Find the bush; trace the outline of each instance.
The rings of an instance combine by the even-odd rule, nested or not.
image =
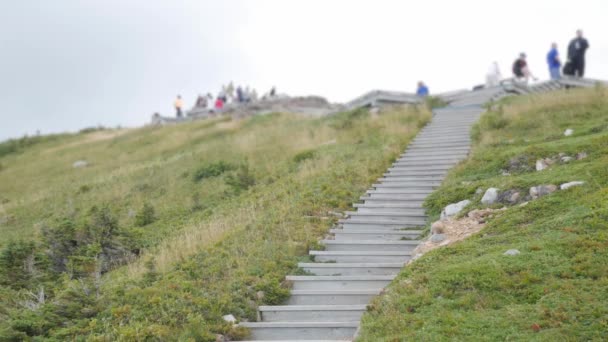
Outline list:
[[[227,176],[225,181],[227,185],[231,188],[233,192],[237,194],[243,191],[248,189],[255,184],[255,178],[250,172],[248,164],[242,164],[236,172]]]
[[[433,110],[431,109],[441,108],[447,106],[447,104],[444,100],[439,97],[430,96],[425,99],[426,106],[427,104],[428,109]]]
[[[150,204],[146,202],[147,203],[144,203],[142,208],[137,214],[135,217],[135,225],[141,227],[146,226],[152,223],[156,220],[154,207]]]
[[[307,151],[303,151],[297,154],[293,157],[293,160],[295,163],[299,163],[306,160],[311,159],[315,156],[315,151],[313,150],[305,150]]]
[[[10,242],[0,250],[0,285],[7,286],[16,289],[27,288],[30,283],[38,272],[37,267],[42,261],[42,256],[37,252],[35,244],[32,242],[17,241],[19,242]]]
[[[193,180],[196,182],[200,181],[206,178],[216,177],[221,175],[226,172],[236,169],[235,165],[222,161],[212,163],[201,167],[194,172]]]
[[[104,273],[116,266],[121,265],[130,260],[138,252],[130,233],[119,228],[118,221],[107,206],[98,207],[94,205],[85,216],[79,220],[72,218],[59,219],[53,226],[42,228],[42,238],[54,272],[59,273],[68,272],[73,277],[87,277],[94,273]]]
[[[482,116],[479,122],[479,125],[482,130],[492,129],[490,130],[497,130],[505,128],[509,123],[508,119],[504,117],[503,111],[501,106],[498,111],[490,112]]]

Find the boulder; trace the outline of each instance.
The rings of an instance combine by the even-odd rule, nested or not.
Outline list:
[[[540,159],[536,161],[536,171],[541,171],[547,169],[549,165],[546,163],[544,159]]]
[[[73,168],[83,168],[88,166],[90,164],[85,160],[79,160],[75,162],[74,161],[73,166],[72,164]]]
[[[469,200],[464,200],[462,201],[457,203],[451,204],[445,207],[441,214],[441,219],[444,219],[449,217],[454,216],[461,212],[464,208],[470,204],[472,202]]]
[[[509,249],[511,250],[507,250],[503,255],[510,256],[515,256],[521,254],[521,252],[519,250],[515,249]]]
[[[434,243],[439,243],[444,241],[446,237],[444,234],[435,234],[431,236],[430,240]]]
[[[445,224],[441,221],[437,221],[433,223],[431,227],[431,233],[434,234],[441,234],[445,232]]]
[[[510,172],[516,172],[514,173],[532,171],[533,169],[532,165],[533,161],[531,156],[525,155],[520,155],[509,160],[509,165],[507,170],[505,171]]]
[[[554,192],[559,188],[555,185],[549,184],[551,185],[541,185],[533,187],[531,187],[529,193],[532,199],[536,199]]]
[[[521,198],[521,195],[519,191],[515,190],[508,190],[499,194],[498,197],[497,202],[509,204],[513,204],[518,203]]]
[[[566,190],[572,187],[584,185],[586,183],[582,181],[573,181],[571,182],[565,183],[560,185],[560,189],[562,190]]]
[[[570,136],[572,135],[574,131],[573,130],[569,128],[570,129],[566,129],[564,133],[564,136]]]
[[[587,158],[588,156],[586,152],[581,152],[576,155],[576,160],[581,160]]]
[[[481,200],[481,203],[486,205],[490,205],[495,203],[498,197],[498,193],[499,189],[495,188],[491,188],[487,189],[484,195]]]
[[[563,156],[562,158],[561,156],[561,160],[563,163],[567,163],[573,160],[574,160],[574,158],[569,156]]]
[[[237,320],[236,319],[232,314],[228,314],[230,315],[226,315],[222,316],[223,320],[230,323],[236,323]]]

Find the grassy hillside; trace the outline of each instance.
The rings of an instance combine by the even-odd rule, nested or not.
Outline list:
[[[502,340],[525,341],[606,341],[608,335],[608,90],[597,88],[509,99],[484,115],[474,130],[475,147],[471,157],[450,173],[444,185],[426,201],[428,209],[436,218],[443,206],[465,199],[473,199],[476,207],[481,207],[476,189],[494,187],[504,190],[515,189],[526,195],[530,187],[545,184],[560,184],[572,181],[584,181],[585,185],[552,193],[523,205],[517,204],[493,220],[478,234],[453,246],[432,251],[406,268],[391,285],[387,293],[373,302],[371,312],[363,317],[361,341],[493,341]],[[535,171],[535,160],[566,154],[573,157],[580,152],[588,153],[588,158],[567,162],[558,162],[541,172]],[[502,255],[508,249],[518,249],[522,254],[515,256]],[[562,134],[568,128],[573,128],[574,135],[567,137]]]
[[[107,130],[29,141],[0,149],[0,186],[0,340],[20,340],[36,337],[53,340],[79,339],[102,340],[179,340],[214,341],[216,332],[242,338],[243,331],[233,331],[220,317],[230,313],[241,319],[254,319],[256,305],[281,303],[289,292],[280,285],[285,275],[294,270],[297,262],[337,219],[331,212],[345,209],[380,175],[430,117],[427,109],[396,109],[375,117],[362,110],[316,119],[284,114],[262,116],[236,121],[224,118],[166,127],[150,127],[134,130]],[[71,167],[76,160],[85,160],[90,164],[82,169]]]

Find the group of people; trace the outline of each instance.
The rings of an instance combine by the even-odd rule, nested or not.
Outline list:
[[[214,98],[212,94],[203,95],[199,94],[193,107],[198,109],[207,110],[211,113],[217,112],[221,112],[224,108],[226,104],[232,103],[240,105],[258,101],[258,95],[256,90],[249,87],[235,86],[232,81],[228,85],[224,85],[218,93],[218,95]],[[179,118],[183,117],[183,103],[181,95],[177,95],[174,104],[176,115]],[[272,87],[270,91],[262,97],[266,99],[277,97],[276,88]]]
[[[590,45],[584,36],[582,30],[577,30],[575,38],[571,40],[568,46],[566,62],[563,65],[559,53],[557,43],[552,43],[549,52],[547,53],[546,60],[550,77],[553,81],[559,79],[564,75],[575,77],[584,77],[585,71],[585,54]],[[537,80],[530,69],[527,62],[527,57],[525,53],[521,53],[512,66],[513,77],[517,82],[528,83],[530,79]],[[493,62],[488,71],[486,78],[486,85],[490,87],[499,85],[502,78],[497,62]]]

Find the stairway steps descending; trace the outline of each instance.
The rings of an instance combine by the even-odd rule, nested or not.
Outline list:
[[[366,309],[366,305],[295,305],[273,306],[260,306],[259,310],[262,321],[267,322],[312,322],[335,321],[343,322],[346,321],[358,321]]]
[[[251,337],[256,340],[274,340],[297,339],[301,340],[322,339],[345,339],[352,338],[356,331],[359,325],[359,321],[349,322],[333,322],[246,322],[239,325],[250,329]]]
[[[418,189],[406,189],[394,187],[389,186],[385,187],[380,186],[370,190],[366,191],[366,194],[371,195],[391,194],[410,195],[417,195],[428,196],[428,194],[432,193],[434,189],[439,186],[434,186],[426,188]],[[424,198],[426,197],[421,197]]]
[[[424,191],[432,190],[440,186],[440,182],[424,181],[413,182],[411,181],[404,181],[400,182],[390,182],[374,184],[371,186],[377,190],[382,189],[389,190],[390,188],[394,188],[398,189],[403,193],[425,193]]]
[[[352,262],[406,262],[410,260],[412,256],[412,252],[392,251],[310,251],[310,255],[313,256],[315,261],[322,262],[341,262],[343,263]]]
[[[382,251],[412,251],[417,247],[420,241],[416,240],[398,241],[388,241],[366,240],[351,240],[347,241],[333,240],[322,240],[321,243],[325,246],[327,251],[352,251],[356,250],[375,251],[373,250]]]
[[[420,131],[418,135],[376,183],[353,206],[356,210],[346,212],[347,217],[338,221],[338,226],[330,229],[328,237],[320,242],[325,250],[309,250],[312,262],[297,263],[300,270],[310,275],[286,276],[286,282],[291,288],[291,295],[284,305],[259,307],[260,322],[248,322],[240,324],[250,329],[252,340],[310,341],[317,340],[349,340],[353,339],[367,304],[385,288],[397,275],[405,264],[411,260],[415,249],[419,244],[427,218],[423,205],[424,200],[439,186],[450,169],[467,158],[470,152],[470,128],[483,110],[475,107],[461,108],[449,107],[443,110],[435,110],[432,122]],[[485,97],[495,96],[496,90],[484,94],[476,94],[468,99],[460,99],[461,103],[476,103]]]
[[[358,216],[356,217],[379,216],[384,216],[399,217],[421,219],[427,219],[423,209],[414,210],[402,209],[395,209],[382,207],[380,208],[368,208],[362,207],[355,211],[348,211],[344,213],[350,217]]]
[[[361,197],[362,200],[372,199],[387,199],[404,200],[408,200],[421,201],[425,199],[427,195],[425,194],[397,194],[375,193],[371,193],[366,197]]]
[[[382,288],[364,289],[344,290],[292,290],[291,295],[286,304],[289,305],[350,305],[365,304],[369,303],[372,298],[380,294]]]
[[[425,221],[417,219],[405,220],[400,221],[384,220],[381,223],[371,219],[364,220],[346,220],[339,225],[345,230],[385,229],[412,229],[419,228],[425,224]]]
[[[388,275],[397,274],[404,265],[406,263],[298,263],[298,267],[309,273],[316,275],[342,275],[346,276],[365,275]]]
[[[377,290],[381,289],[393,280],[395,276],[393,275],[380,275],[376,276],[368,275],[363,276],[287,276],[286,280],[292,284],[292,290],[328,291],[361,290]]]
[[[422,230],[402,230],[380,229],[333,229],[329,232],[335,235],[335,240],[382,240],[386,241],[395,240],[413,240],[418,238],[422,235]]]
[[[407,157],[402,157],[396,160],[396,162],[413,162],[420,161],[425,162],[444,161],[448,161],[452,162],[457,163],[468,156],[468,153],[462,153],[458,155],[448,154],[444,156],[430,156],[422,157],[424,156],[414,157],[409,156]]]
[[[357,208],[358,211],[364,210],[364,212],[368,212],[377,209],[402,210],[410,212],[419,212],[424,213],[424,209],[417,205],[418,204],[408,202],[406,203],[395,202],[383,203],[370,202],[368,203],[354,203],[353,207]]]

